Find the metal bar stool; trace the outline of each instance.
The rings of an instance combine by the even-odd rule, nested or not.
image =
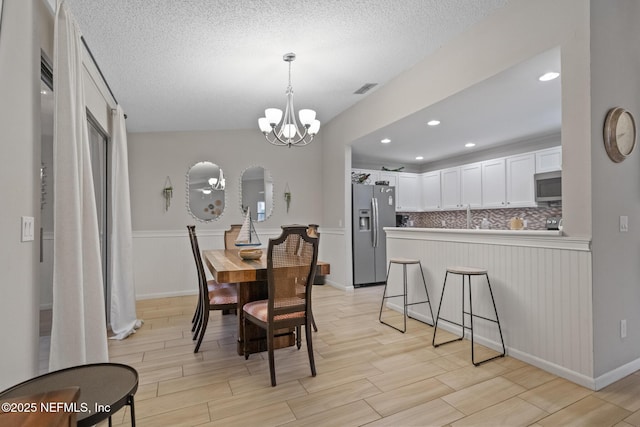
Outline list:
[[[390,259],[388,268],[380,311],[379,316],[379,321],[384,324],[404,333],[406,332],[406,320],[408,315],[407,310],[408,306],[427,303],[429,306],[429,310],[431,315],[431,319],[434,319],[424,275],[420,261],[416,259],[397,258]],[[407,301],[408,297],[407,284],[407,265],[417,264],[421,273],[427,300],[409,303]],[[403,297],[404,301],[404,329],[401,329],[382,320],[382,312],[385,300],[390,298],[394,298],[396,297]],[[403,293],[395,295],[386,295],[390,269],[392,264],[399,264],[403,266]],[[433,325],[423,321],[431,327]]]
[[[504,342],[495,302],[489,279],[487,270],[482,268],[457,266],[455,267],[448,267],[445,276],[442,293],[435,322],[432,344],[434,348],[441,345],[464,339],[465,328],[471,331],[471,349],[472,363],[476,366],[488,361],[505,356],[505,349]],[[497,355],[478,362],[475,361],[474,352],[474,344],[473,321],[474,317],[496,323],[499,331],[502,347],[502,354]],[[462,276],[462,324],[446,319],[440,317],[440,312],[445,292],[448,274],[457,274]],[[488,287],[491,297],[495,314],[495,320],[475,314],[473,314],[471,284],[471,276],[482,276],[483,274],[486,278]],[[462,327],[462,336],[451,340],[436,344],[436,336],[439,320],[444,320],[452,324]],[[467,287],[469,295],[469,312],[465,312],[465,277],[467,277]],[[469,315],[470,321],[470,326],[466,326],[465,315]]]

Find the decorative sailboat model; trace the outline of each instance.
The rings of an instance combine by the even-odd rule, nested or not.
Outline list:
[[[250,208],[247,208],[247,212],[243,224],[235,241],[235,245],[242,248],[239,252],[240,257],[246,260],[252,260],[259,259],[262,255],[262,250],[253,248],[262,245],[259,239],[253,224],[250,213]]]

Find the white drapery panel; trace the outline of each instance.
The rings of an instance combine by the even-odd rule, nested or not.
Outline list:
[[[113,333],[112,339],[124,339],[141,326],[143,321],[136,319],[134,278],[133,269],[133,250],[128,168],[127,139],[125,119],[123,109],[118,105],[116,109],[112,109],[112,124],[111,201],[112,218],[110,256],[110,287],[111,293],[110,322]]]
[[[66,1],[62,0],[57,5],[54,34],[54,160],[54,237],[52,329],[49,367],[50,371],[76,365],[108,361],[108,356],[104,294],[96,204],[90,157],[86,110],[84,96],[81,35],[77,23],[67,8]]]

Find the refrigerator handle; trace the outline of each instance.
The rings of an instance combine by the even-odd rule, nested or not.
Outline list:
[[[373,232],[372,236],[373,240],[373,246],[374,248],[378,246],[378,205],[376,197],[372,198],[372,217],[373,215],[372,222],[372,228]]]

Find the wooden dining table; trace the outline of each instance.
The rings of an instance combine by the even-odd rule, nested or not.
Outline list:
[[[255,353],[267,351],[266,331],[250,323],[247,324],[246,331],[243,327],[244,314],[242,308],[246,303],[258,300],[268,299],[267,274],[267,250],[264,249],[261,258],[254,260],[243,260],[239,255],[238,249],[217,249],[215,250],[203,250],[202,254],[206,264],[212,275],[219,283],[238,283],[238,332],[237,351],[239,355],[244,355],[244,341],[247,340],[247,346],[249,353]],[[280,331],[274,342],[275,349],[295,345],[295,337],[292,330]],[[330,266],[327,262],[317,261],[316,276],[322,276],[330,274]]]

